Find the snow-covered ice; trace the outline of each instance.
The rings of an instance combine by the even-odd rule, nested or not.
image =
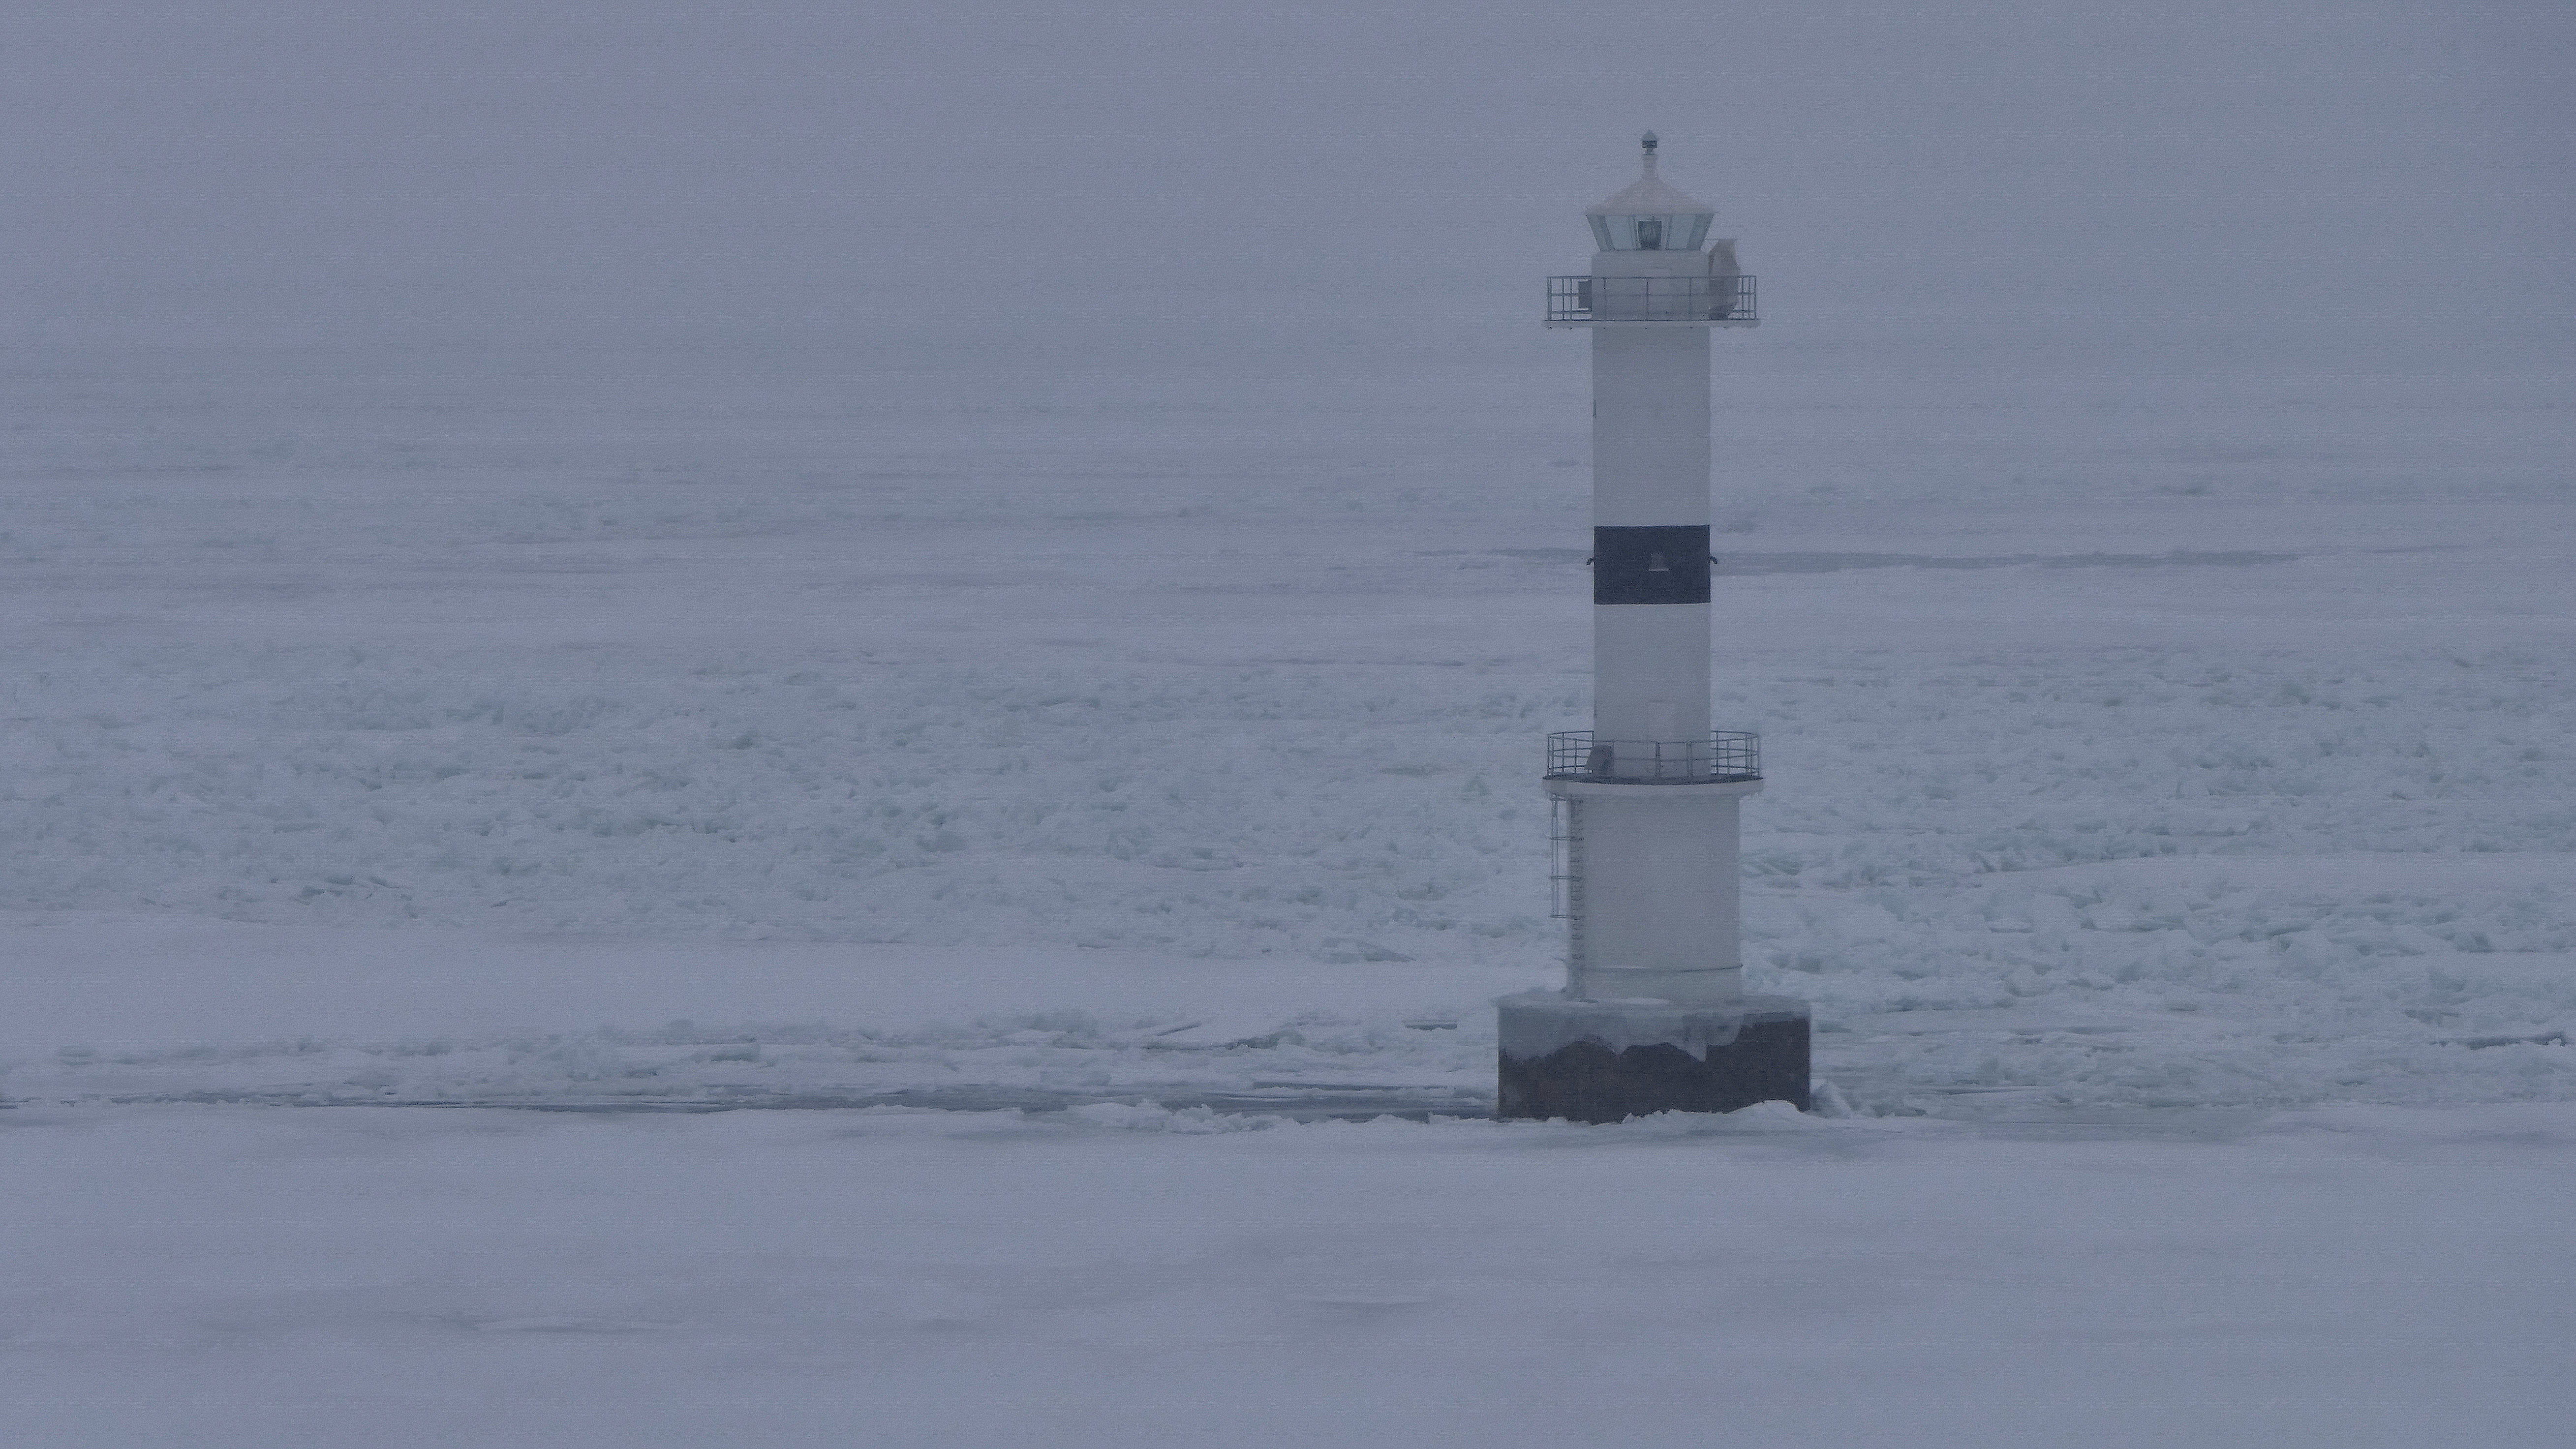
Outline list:
[[[429,928],[370,932],[76,913],[0,916],[13,944],[12,1010],[0,1033],[14,1095],[57,1105],[157,1100],[661,1107],[916,1102],[982,1105],[1142,1096],[1171,1101],[1370,1091],[1330,1109],[1483,1112],[1490,1104],[1494,1038],[1487,995],[1505,973],[1471,964],[1277,963],[1081,950],[513,937]]]
[[[723,1444],[1445,1446],[1704,1441],[1860,1449],[1912,1445],[2550,1446],[2565,1443],[2576,1108],[2559,1104],[2426,1109],[2336,1107],[2283,1117],[2171,1113],[2159,1124],[2003,1128],[1917,1119],[1812,1119],[1779,1109],[1598,1127],[1480,1122],[1319,1124],[1106,1107],[1040,1120],[1009,1112],[732,1113],[689,1118],[218,1107],[19,1110],[0,1119],[0,1237],[12,1255],[0,1325],[0,1390],[13,1443],[60,1448],[486,1445],[576,1449]]]
[[[478,352],[344,343],[50,344],[16,358],[0,457],[0,1378],[43,1445],[450,1443],[958,1442],[1167,1443],[1513,1443],[1737,1430],[1749,1443],[2538,1444],[2563,1440],[2570,1265],[2561,1217],[2576,1070],[2576,779],[2570,773],[2576,369],[2554,343],[2097,336],[1996,328],[1935,337],[1764,332],[1720,349],[1720,720],[1764,732],[1769,789],[1745,811],[1749,986],[1814,1001],[1827,1117],[1568,1128],[1482,1124],[1495,998],[1552,975],[1538,743],[1586,712],[1582,352],[1529,330],[1005,367],[966,350],[720,345]],[[663,1107],[888,1099],[1020,1109],[615,1117],[407,1110],[367,1102]],[[1330,1093],[1434,1119],[1333,1124],[1230,1109]]]

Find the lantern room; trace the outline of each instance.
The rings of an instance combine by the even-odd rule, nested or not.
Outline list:
[[[1658,138],[1650,131],[1643,138],[1643,173],[1638,180],[1585,212],[1601,251],[1699,251],[1704,245],[1715,209],[1684,194],[1661,180],[1656,172]]]

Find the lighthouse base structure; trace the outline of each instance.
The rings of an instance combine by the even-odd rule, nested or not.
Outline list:
[[[1747,996],[1721,1003],[1675,1003],[1651,999],[1581,1000],[1542,990],[1504,997],[1499,1008],[1499,1087],[1496,1116],[1506,1119],[1561,1119],[1604,1124],[1666,1111],[1721,1113],[1768,1101],[1785,1101],[1802,1111],[1810,1109],[1810,1010],[1805,1002],[1781,996]]]

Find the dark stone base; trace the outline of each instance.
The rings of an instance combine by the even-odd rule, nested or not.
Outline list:
[[[1810,1019],[1806,1004],[1786,998],[1752,997],[1722,1005],[1570,1001],[1556,993],[1531,993],[1502,1000],[1497,1117],[1508,1119],[1559,1119],[1602,1124],[1665,1111],[1723,1113],[1767,1101],[1786,1101],[1802,1111],[1810,1109]]]

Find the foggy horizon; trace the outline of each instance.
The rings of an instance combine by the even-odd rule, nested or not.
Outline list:
[[[2576,13],[2551,5],[2013,5],[1636,6],[1254,7],[768,4],[722,14],[688,4],[419,6],[397,13],[273,4],[25,7],[0,24],[10,148],[0,163],[0,318],[15,328],[416,330],[811,333],[1100,323],[1109,337],[1241,325],[1282,335],[1527,320],[1544,274],[1580,270],[1591,250],[1578,211],[1634,177],[1639,132],[1661,133],[1667,179],[1716,206],[1775,318],[1846,330],[2035,319],[2078,326],[2547,331],[2567,322]]]

